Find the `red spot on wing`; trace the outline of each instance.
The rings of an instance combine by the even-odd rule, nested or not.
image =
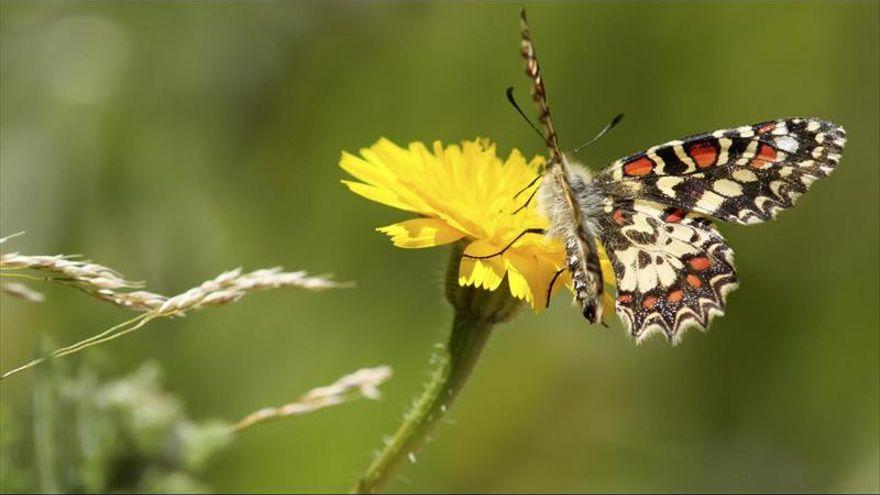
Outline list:
[[[687,275],[686,279],[689,285],[690,285],[694,288],[699,288],[702,286],[702,282],[698,276],[692,274],[688,274],[690,275]]]
[[[632,302],[632,295],[630,294],[621,294],[617,296],[617,301],[623,304],[628,304]]]
[[[626,175],[633,176],[644,176],[649,174],[652,172],[654,164],[648,157],[643,157],[630,162],[629,162],[624,165],[624,171]]]
[[[684,296],[684,292],[681,290],[676,290],[668,294],[667,299],[668,301],[673,303],[678,302],[682,300]]]
[[[760,158],[767,160],[772,161],[776,160],[777,154],[776,150],[772,146],[762,143],[759,149],[757,156]]]
[[[618,209],[613,212],[612,217],[615,222],[616,223],[620,226],[626,225],[625,224],[625,219],[623,213],[620,209]]]
[[[657,302],[658,298],[654,296],[648,296],[643,300],[642,305],[644,308],[649,310],[653,308]]]
[[[759,128],[757,131],[758,134],[765,134],[771,131],[776,127],[776,123],[769,123]]]
[[[690,147],[688,152],[691,157],[696,163],[699,168],[707,168],[715,164],[718,155],[716,149],[711,143],[705,142],[701,143],[698,143]]]
[[[680,222],[682,218],[686,215],[687,211],[680,209],[675,209],[667,214],[664,220],[669,223],[676,223]]]
[[[768,168],[773,162],[777,160],[777,152],[773,147],[762,143],[760,146],[755,158],[751,161],[751,167],[758,169]]]
[[[690,260],[689,263],[692,268],[697,271],[702,271],[708,269],[711,265],[711,260],[706,257],[697,257]]]

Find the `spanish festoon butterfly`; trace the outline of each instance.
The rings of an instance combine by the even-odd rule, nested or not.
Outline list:
[[[658,329],[674,342],[689,325],[706,330],[713,316],[723,313],[727,294],[738,286],[732,250],[711,223],[717,220],[749,225],[773,219],[781,211],[792,206],[813,182],[830,174],[838,164],[847,137],[842,126],[814,118],[786,118],[681,138],[618,160],[596,175],[570,160],[560,149],[547,102],[545,87],[523,9],[522,16],[521,50],[550,155],[537,190],[539,205],[551,220],[549,230],[532,229],[527,233],[543,233],[563,241],[575,296],[586,318],[593,323],[602,319],[600,300],[604,286],[598,251],[604,247],[616,277],[616,312],[637,341]]]

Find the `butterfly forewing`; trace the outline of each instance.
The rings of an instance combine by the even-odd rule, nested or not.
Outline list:
[[[838,164],[846,138],[843,128],[827,121],[805,118],[790,118],[698,135],[667,143],[617,161],[595,178],[615,197],[647,199],[686,210],[700,213],[725,221],[743,224],[759,223],[774,218],[779,211],[791,207],[816,179],[826,177]]]

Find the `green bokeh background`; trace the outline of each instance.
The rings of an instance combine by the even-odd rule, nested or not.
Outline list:
[[[108,376],[123,374],[151,357],[163,364],[168,388],[183,398],[192,417],[235,419],[262,406],[281,403],[359,367],[389,363],[396,370],[381,402],[364,401],[247,431],[212,464],[204,479],[217,491],[335,491],[347,489],[420,389],[434,344],[444,341],[451,315],[440,290],[446,249],[399,250],[373,229],[411,216],[359,198],[340,185],[339,155],[387,137],[399,143],[491,137],[504,153],[514,147],[541,154],[542,146],[504,101],[503,88],[515,84],[524,100],[528,90],[518,53],[518,5],[437,4],[143,5],[123,6],[3,2],[0,6],[0,232],[28,231],[3,247],[33,254],[82,253],[166,294],[183,290],[228,268],[285,265],[357,281],[357,289],[322,293],[278,291],[248,296],[237,304],[155,324],[105,347]],[[844,124],[850,138],[839,169],[774,223],[753,227],[721,226],[737,255],[741,286],[709,334],[691,333],[674,349],[658,338],[636,347],[617,324],[592,328],[561,295],[546,315],[523,314],[498,330],[471,382],[436,437],[388,488],[392,491],[880,491],[878,420],[878,187],[880,116],[880,8],[877,2],[831,4],[626,4],[533,5],[529,15],[564,147],[584,141],[618,111],[628,114],[624,124],[580,157],[595,167],[642,148],[688,134],[792,115],[817,116]],[[127,313],[72,291],[49,286],[42,306],[2,298],[1,366],[5,370],[33,356],[41,333],[69,344],[124,319]],[[2,382],[2,403],[27,426],[32,373]]]

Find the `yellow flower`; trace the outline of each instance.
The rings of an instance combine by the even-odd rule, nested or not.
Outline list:
[[[443,146],[436,141],[431,149],[422,143],[412,143],[405,150],[385,138],[371,147],[360,151],[360,157],[344,152],[339,166],[362,182],[342,180],[352,191],[368,199],[420,215],[416,218],[376,229],[388,235],[396,246],[406,248],[422,248],[443,245],[462,240],[467,243],[459,267],[459,283],[495,291],[507,274],[511,295],[528,302],[537,312],[546,307],[554,274],[565,267],[564,250],[560,242],[542,235],[529,234],[523,236],[503,254],[486,259],[470,259],[499,252],[526,229],[545,229],[548,225],[548,219],[540,213],[534,201],[517,213],[513,214],[525,201],[527,194],[514,197],[534,179],[545,159],[537,156],[528,162],[518,150],[513,150],[505,161],[496,155],[495,145],[486,140],[466,141],[459,145]],[[571,284],[566,270],[553,285],[553,293],[561,286]]]

